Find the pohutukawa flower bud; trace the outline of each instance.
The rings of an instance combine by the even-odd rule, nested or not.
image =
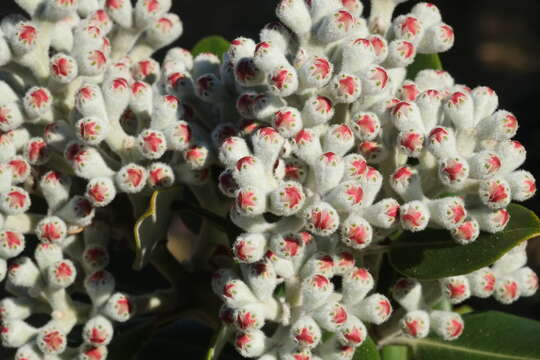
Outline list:
[[[521,294],[521,290],[517,281],[514,277],[508,276],[502,276],[496,278],[495,289],[493,295],[496,300],[504,304],[511,304],[519,298]]]
[[[5,213],[11,215],[21,214],[25,212],[30,208],[31,202],[30,196],[27,191],[22,188],[15,186],[11,186],[6,192],[0,193],[0,209]]]
[[[333,293],[334,287],[328,278],[323,275],[319,274],[315,274],[311,276],[304,279],[302,283],[302,293],[304,304],[304,308],[308,311],[314,309],[323,304],[327,301],[328,297]]]
[[[246,283],[241,280],[237,279],[233,279],[227,281],[223,286],[219,293],[218,293],[227,304],[232,307],[236,308],[246,304],[256,302],[257,300],[254,295],[246,284]]]
[[[66,148],[66,157],[71,161],[75,174],[86,179],[91,179],[95,177],[105,177],[112,176],[114,172],[110,169],[101,155],[96,148],[85,146],[79,146],[77,150],[77,145],[73,144],[74,146]]]
[[[342,67],[347,71],[361,71],[374,62],[376,57],[374,46],[369,39],[362,38],[358,38],[353,40],[348,44],[343,47],[342,61],[343,61]]]
[[[88,344],[84,344],[79,348],[80,353],[78,359],[85,360],[103,360],[107,358],[108,354],[108,352],[107,347],[103,346],[99,346]]]
[[[407,230],[414,232],[424,230],[427,226],[430,218],[430,214],[429,210],[426,205],[422,202],[418,201],[413,201],[408,203],[404,204],[400,207],[400,219],[402,227]]]
[[[23,99],[23,106],[26,113],[30,118],[39,118],[46,115],[47,112],[50,111],[52,105],[53,99],[52,95],[48,89],[43,87],[33,87],[27,91]]]
[[[430,326],[432,330],[439,336],[445,340],[448,341],[457,339],[462,333],[464,328],[464,324],[463,320],[460,315],[454,312],[438,311],[434,311],[430,314],[431,322]]]
[[[305,200],[305,195],[300,184],[295,182],[290,181],[283,183],[270,194],[270,203],[271,211],[277,215],[284,216],[289,216],[299,211],[303,207]]]
[[[141,132],[138,137],[138,146],[139,150],[143,156],[149,159],[158,159],[164,154],[167,149],[167,143],[164,135],[161,131],[149,129],[146,129]]]
[[[299,82],[298,76],[295,69],[288,65],[283,65],[276,68],[269,72],[267,76],[267,80],[269,85],[269,91],[275,95],[284,97],[292,95],[293,93],[297,91]]]
[[[260,303],[246,305],[234,310],[232,315],[233,317],[233,323],[239,331],[244,331],[256,330],[263,327],[265,318],[264,311],[264,305]]]
[[[155,162],[157,163],[152,163],[148,169],[148,184],[152,189],[163,188],[167,188],[173,185],[175,180],[175,176],[173,171],[171,167],[165,163]]]
[[[61,243],[65,238],[67,233],[67,229],[66,225],[64,221],[58,217],[53,216],[43,218],[37,225],[36,224],[35,233],[38,239],[43,242],[57,243]]]
[[[302,118],[300,112],[296,108],[290,107],[285,107],[274,113],[272,120],[272,125],[283,137],[290,138],[297,134],[302,128]]]
[[[368,297],[360,302],[356,307],[355,315],[357,315],[361,320],[378,325],[379,325],[388,320],[392,312],[392,307],[390,301],[384,295],[378,294],[373,294]]]
[[[65,288],[71,285],[74,281],[77,273],[74,265],[71,261],[67,260],[61,260],[61,261],[51,264],[47,270],[46,276],[48,285],[55,289]]]
[[[325,236],[330,235],[336,231],[339,225],[339,217],[335,209],[327,203],[323,202],[319,202],[312,205],[305,210],[304,217],[306,221],[306,229],[311,232],[318,235]]]
[[[333,257],[327,253],[323,252],[318,252],[309,258],[309,259],[303,266],[301,270],[301,276],[306,277],[310,276],[314,274],[320,274],[325,276],[330,279],[334,276],[334,264]]]
[[[306,61],[300,69],[298,75],[302,86],[308,88],[319,88],[326,85],[330,81],[332,74],[334,70],[333,65],[327,58],[318,56],[314,56]]]
[[[429,334],[430,326],[430,318],[427,312],[422,310],[418,310],[409,312],[400,320],[400,327],[404,334],[409,337],[416,338],[425,338]]]
[[[266,244],[266,237],[262,234],[257,234],[255,233],[251,234],[248,233],[238,236],[233,246],[233,250],[235,258],[238,262],[245,263],[253,263],[259,261],[264,256]]]
[[[239,214],[246,216],[251,216],[260,215],[265,212],[266,208],[266,197],[263,191],[259,188],[250,186],[251,187],[244,187],[239,189],[236,193],[235,207]]]
[[[354,145],[354,140],[353,133],[350,127],[344,123],[340,125],[332,125],[327,131],[323,139],[324,147],[327,152],[331,152],[335,153],[340,156],[344,156]]]
[[[9,165],[11,169],[13,183],[18,184],[25,182],[31,174],[31,167],[27,160],[23,156],[17,155],[12,157],[9,161]]]
[[[18,128],[22,124],[24,120],[20,103],[14,102],[9,102],[0,104],[0,130],[4,132]]]
[[[350,315],[347,320],[337,331],[337,337],[341,344],[356,347],[360,346],[365,340],[367,336],[367,330],[364,324],[357,317]]]
[[[416,53],[416,47],[412,42],[404,40],[395,40],[389,43],[388,50],[388,56],[385,63],[388,67],[392,68],[396,67],[400,68],[402,67],[406,67],[411,64],[414,60]]]
[[[302,348],[314,349],[318,345],[321,340],[322,336],[322,332],[317,323],[309,316],[304,316],[294,323],[291,328],[291,334],[294,341]]]
[[[300,257],[304,252],[305,250],[301,235],[294,233],[285,233],[272,236],[268,245],[273,254],[286,259],[292,259]],[[266,255],[269,256],[268,252]]]
[[[531,198],[536,192],[536,180],[530,172],[523,170],[513,172],[505,177],[509,184],[511,189],[512,199],[519,201],[525,201]]]
[[[125,294],[119,293],[114,293],[108,300],[103,309],[103,313],[112,319],[119,322],[123,322],[127,321],[131,317],[135,310],[131,301]]]
[[[387,229],[393,227],[399,219],[399,215],[400,209],[399,204],[396,200],[391,198],[387,198],[382,200],[371,206],[363,213],[363,215],[367,221],[377,227]]]
[[[357,303],[362,300],[365,296],[374,286],[374,280],[372,276],[367,269],[363,268],[353,268],[350,272],[346,273],[343,278],[343,299],[345,303],[349,304],[353,304]]]
[[[234,344],[235,348],[242,356],[251,358],[261,356],[264,352],[266,348],[266,337],[264,333],[259,330],[251,330],[244,332],[238,332],[234,339]]]
[[[85,196],[91,202],[92,206],[97,207],[103,207],[109,204],[114,199],[116,195],[116,191],[114,183],[110,178],[106,177],[98,177],[90,180],[87,184]]]
[[[59,53],[51,58],[50,63],[51,70],[50,74],[52,79],[57,82],[63,84],[68,84],[76,78],[78,74],[78,66],[76,60],[72,57],[63,53]]]
[[[51,210],[55,210],[66,202],[69,197],[71,182],[70,178],[58,172],[54,171],[49,171],[41,177],[39,185],[42,192]]]
[[[539,280],[537,275],[531,268],[527,267],[523,267],[515,272],[513,276],[517,280],[520,291],[520,295],[524,297],[532,296],[537,292],[539,285]]]
[[[124,166],[118,171],[115,177],[115,182],[118,187],[120,191],[128,193],[136,193],[141,191],[145,187],[147,179],[147,171],[142,167],[136,164],[132,163]]]
[[[432,201],[429,205],[431,220],[448,229],[452,229],[456,227],[464,221],[467,215],[464,202],[461,198],[455,197],[447,197],[449,198],[440,199]]]
[[[24,250],[25,246],[25,239],[23,234],[19,232],[5,229],[5,230],[0,231],[0,257],[4,259],[9,259],[17,256]]]
[[[12,262],[9,267],[8,272],[8,284],[16,287],[27,288],[31,288],[37,285],[40,280],[39,275],[40,277],[39,269],[35,265],[30,258],[26,257],[19,257]]]
[[[76,195],[58,211],[58,216],[65,220],[66,222],[75,224],[81,226],[88,226],[91,222],[94,217],[95,213],[95,209],[92,205],[89,200],[84,197]]]
[[[477,221],[473,218],[464,221],[459,225],[452,229],[451,228],[451,233],[454,240],[460,244],[466,245],[472,242],[477,239],[480,233],[480,227]]]
[[[453,304],[457,304],[462,302],[471,296],[470,284],[466,276],[454,276],[452,277],[444,278],[440,280],[441,287],[444,294],[448,297],[449,301]]]
[[[496,278],[494,273],[489,267],[485,267],[467,275],[467,278],[469,282],[472,295],[478,297],[482,298],[486,298],[492,295],[495,289]]]
[[[380,121],[377,115],[371,112],[360,112],[352,116],[351,122],[351,127],[354,132],[355,136],[360,140],[365,140],[370,141],[375,139],[379,135],[381,130],[381,126]]]
[[[298,0],[281,0],[276,9],[276,15],[279,19],[284,24],[295,33],[301,36],[309,32],[312,24],[310,15],[307,6],[304,1]]]
[[[369,246],[372,240],[373,232],[371,225],[364,218],[357,215],[353,213],[341,224],[340,228],[341,236],[341,240],[347,245],[355,249],[359,250]]]
[[[397,139],[400,150],[404,153],[409,157],[417,157],[421,154],[422,148],[423,150],[424,137],[421,133],[414,131],[410,130],[408,131],[404,131],[400,132]]]
[[[76,134],[79,139],[85,143],[91,145],[97,145],[106,138],[109,128],[109,124],[103,119],[96,117],[86,117],[81,119],[77,122],[75,126],[77,130]]]
[[[468,163],[464,158],[460,157],[447,157],[439,161],[439,169],[438,173],[439,179],[443,184],[454,188],[458,188],[463,186],[466,179],[468,178],[470,170]]]
[[[507,181],[500,177],[496,177],[489,180],[485,180],[480,183],[479,190],[478,194],[482,202],[488,207],[492,209],[497,209],[506,207],[510,203],[511,199],[511,192],[510,187]]]

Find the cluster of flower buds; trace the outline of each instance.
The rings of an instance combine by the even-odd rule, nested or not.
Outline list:
[[[100,360],[107,357],[107,346],[113,335],[112,321],[126,321],[133,311],[129,296],[115,292],[114,276],[105,270],[110,258],[107,250],[108,228],[96,223],[96,214],[113,201],[117,193],[133,195],[139,192],[142,199],[155,189],[172,186],[179,181],[200,186],[207,177],[210,156],[204,129],[186,123],[183,118],[197,119],[194,111],[169,92],[167,74],[172,68],[191,69],[193,61],[188,51],[176,48],[168,52],[164,69],[150,56],[157,50],[172,43],[183,32],[182,23],[177,15],[169,13],[172,0],[139,0],[134,4],[129,0],[15,0],[28,16],[10,15],[0,20],[0,280],[6,279],[6,289],[12,296],[0,301],[1,337],[4,347],[18,348],[16,359],[69,358]],[[77,325],[83,326],[83,346],[70,349],[66,338],[77,336]],[[48,314],[51,320],[42,326],[34,326],[34,314]],[[91,302],[81,300],[72,293],[85,293]],[[31,244],[28,237],[39,239],[37,247]]]
[[[372,0],[370,19],[362,18],[363,6],[359,0],[281,0],[275,9],[279,21],[262,28],[259,43],[245,37],[235,39],[221,62],[213,55],[204,55],[204,64],[188,74],[174,75],[176,94],[194,103],[201,101],[213,104],[220,117],[211,136],[224,170],[218,179],[221,192],[233,200],[229,218],[244,231],[233,245],[234,260],[241,265],[239,273],[218,272],[213,290],[225,301],[222,317],[238,331],[234,344],[243,356],[265,359],[351,359],[355,344],[342,335],[363,321],[379,324],[388,317],[366,318],[384,313],[387,300],[378,294],[368,295],[373,286],[356,285],[356,274],[369,272],[359,268],[342,269],[340,264],[354,265],[354,259],[373,244],[400,230],[448,229],[455,240],[464,245],[474,241],[482,230],[493,233],[503,230],[510,218],[506,207],[511,200],[524,201],[535,193],[535,181],[530,173],[518,169],[526,157],[523,147],[512,139],[518,127],[515,116],[498,108],[497,97],[490,88],[458,86],[446,71],[423,70],[413,80],[407,79],[407,68],[418,54],[446,52],[454,43],[453,29],[443,22],[437,6],[427,3],[416,4],[410,13],[390,19],[397,1]],[[427,312],[421,298],[414,304],[402,304],[407,311],[422,311],[423,329],[414,330],[425,337],[430,327],[447,341],[459,337],[464,323],[454,313]],[[342,325],[327,324],[328,308],[323,301],[350,314]],[[273,334],[260,330],[267,320],[279,324]],[[320,339],[320,328],[335,336],[323,343]],[[358,292],[353,305],[349,299],[351,289]],[[275,289],[283,284],[285,295]],[[422,296],[420,283],[414,290]],[[311,341],[302,340],[304,332]]]
[[[109,262],[109,255],[107,250],[108,230],[104,225],[93,225],[84,232],[84,239],[80,239],[77,235],[67,235],[65,223],[58,217],[48,217],[39,222],[36,234],[40,241],[34,252],[34,260],[26,256],[17,258],[10,264],[7,276],[6,288],[13,296],[0,299],[0,313],[2,318],[1,337],[3,346],[18,348],[15,359],[40,359],[58,355],[81,359],[105,359],[107,355],[107,346],[113,337],[113,328],[112,321],[127,321],[133,312],[129,297],[121,293],[115,292],[115,282],[113,276],[105,270]],[[25,236],[21,233],[10,230],[3,230],[1,235],[2,256],[15,256],[24,249]],[[76,300],[68,289],[79,278],[84,280],[84,289],[91,300],[90,304]],[[68,336],[76,325],[82,325],[83,344],[77,348],[68,347]],[[27,321],[32,315],[46,314],[52,319],[42,326],[36,327]]]
[[[502,304],[509,304],[517,300],[521,297],[528,297],[534,295],[538,289],[539,283],[538,277],[534,271],[527,266],[526,241],[511,250],[490,267],[485,267],[469,274],[444,278],[437,281],[421,281],[403,278],[397,281],[393,288],[393,297],[404,309],[400,322],[400,328],[406,336],[414,338],[424,338],[432,331],[445,340],[453,340],[460,336],[464,327],[463,321],[458,313],[447,311],[433,310],[433,306],[445,299],[452,305],[459,304],[471,297],[486,298],[492,296]]]

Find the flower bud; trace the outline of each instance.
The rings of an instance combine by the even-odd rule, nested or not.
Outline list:
[[[469,282],[466,276],[454,276],[453,277],[449,277],[439,280],[444,295],[448,297],[449,301],[453,304],[458,304],[462,302],[471,296],[471,291]]]
[[[24,121],[24,117],[22,111],[20,103],[16,102],[8,102],[0,104],[0,130],[4,132],[18,128]]]
[[[301,0],[281,0],[276,8],[276,15],[280,21],[295,33],[301,36],[306,34],[310,31],[312,24],[310,15],[306,3]]]
[[[124,322],[130,319],[135,310],[131,301],[127,296],[121,293],[115,293],[108,299],[106,304],[104,305],[103,312],[106,316],[110,317],[113,321]]]
[[[260,330],[249,330],[251,331],[241,332],[237,333],[233,340],[235,349],[243,356],[249,358],[258,357],[262,355],[266,349],[266,342],[267,342],[265,334]]]
[[[86,278],[84,284],[86,290],[88,294],[92,300],[94,306],[100,306],[104,304],[111,296],[115,286],[115,281],[112,275],[108,272],[104,270],[100,270],[89,274]]]
[[[399,68],[406,67],[412,64],[415,58],[417,49],[413,42],[408,41],[404,40],[395,40],[391,41],[388,47],[388,56],[386,60],[385,65],[390,68]]]
[[[464,324],[463,320],[460,315],[454,312],[438,311],[433,311],[430,315],[431,322],[430,326],[433,331],[445,341],[449,341],[457,339],[462,333],[464,328]]]
[[[58,212],[58,216],[67,222],[81,226],[86,226],[90,225],[95,214],[95,210],[89,200],[84,197],[75,194]]]
[[[5,213],[9,215],[15,215],[24,213],[30,208],[31,202],[30,195],[22,188],[16,186],[12,186],[6,192],[0,193],[0,209]]]
[[[365,326],[361,320],[354,316],[350,315],[347,320],[342,326],[337,329],[337,337],[340,343],[344,345],[356,347],[360,346],[364,341],[368,335],[367,330]]]
[[[141,191],[145,187],[147,178],[147,174],[146,169],[136,164],[132,163],[124,166],[118,171],[115,177],[115,181],[120,191],[128,193],[136,193]]]
[[[311,276],[304,279],[302,283],[302,294],[303,304],[306,311],[312,310],[324,304],[332,293],[334,289],[333,285],[328,278],[323,275],[319,274],[315,274]]]
[[[42,192],[46,200],[51,211],[55,211],[58,207],[63,205],[68,199],[71,185],[71,179],[67,176],[63,175],[58,172],[54,171],[49,171],[41,177],[39,185]]]
[[[535,179],[531,173],[524,170],[519,170],[511,173],[505,177],[509,184],[511,189],[512,199],[519,201],[525,201],[531,198],[536,192],[536,183]]]
[[[94,117],[86,117],[81,119],[75,124],[75,128],[79,131],[76,132],[77,138],[89,145],[97,145],[106,138],[109,131],[109,127],[108,122],[100,118]]]
[[[233,250],[235,258],[238,262],[245,263],[253,263],[259,261],[263,256],[265,251],[266,243],[266,237],[262,234],[252,234],[246,233],[238,236],[233,246]]]
[[[107,347],[103,346],[97,346],[89,344],[83,344],[79,349],[80,354],[77,359],[84,360],[104,360],[108,357],[108,352]]]
[[[353,72],[365,70],[369,65],[376,62],[376,55],[374,46],[369,39],[361,38],[357,38],[343,45],[342,60],[342,68],[347,71]],[[377,40],[383,41],[386,49],[386,41],[381,38]]]
[[[303,206],[305,201],[305,196],[302,187],[299,183],[289,181],[283,183],[270,193],[269,199],[270,201],[270,211],[279,216],[289,216],[294,214],[300,210]]]
[[[369,112],[359,112],[354,114],[351,121],[351,127],[355,135],[359,140],[370,141],[374,140],[381,132],[381,125],[380,121],[378,117],[375,113]]]
[[[430,326],[430,319],[428,313],[422,310],[418,310],[409,312],[400,320],[400,327],[404,334],[409,337],[416,338],[425,338],[429,334]]]
[[[2,345],[5,347],[14,348],[20,347],[29,342],[37,333],[37,329],[29,325],[25,321],[19,320],[3,320],[0,326],[0,337],[2,341]]]
[[[355,30],[356,19],[349,11],[342,9],[324,17],[318,25],[316,35],[318,40],[325,44],[328,44],[342,39],[348,36]]]
[[[322,336],[321,330],[316,322],[309,316],[303,316],[294,323],[291,328],[291,335],[295,343],[297,343],[299,347],[304,348],[312,349],[316,347],[320,343]]]
[[[17,256],[24,250],[25,246],[25,238],[23,234],[17,231],[7,230],[9,229],[5,229],[0,231],[0,257],[6,260]]]
[[[400,278],[393,286],[392,291],[392,295],[395,300],[404,308],[408,311],[415,310],[421,308],[423,304],[422,291],[422,286],[418,280],[406,278]]]
[[[485,205],[492,209],[497,209],[506,207],[510,203],[511,199],[511,192],[510,187],[507,181],[500,177],[496,177],[489,180],[485,180],[480,183],[479,189],[478,193],[481,200]]]
[[[16,288],[31,288],[37,285],[40,280],[40,276],[39,269],[35,265],[30,258],[26,257],[19,257],[12,262],[9,267],[8,271],[8,275],[7,282],[6,286],[13,286]]]
[[[468,163],[464,158],[458,156],[456,157],[452,157],[442,158],[439,162],[439,168],[438,175],[439,179],[443,184],[452,188],[459,188],[463,186],[466,179],[468,178],[470,170]]]
[[[256,302],[257,300],[255,296],[247,285],[242,280],[236,279],[226,281],[219,293],[220,297],[231,307],[236,308],[249,303]]]
[[[48,283],[51,288],[56,289],[61,289],[66,288],[71,285],[74,281],[77,273],[74,265],[71,261],[67,260],[61,260],[49,266],[46,273],[46,278]]]
[[[335,232],[339,225],[339,217],[335,209],[327,203],[323,202],[318,202],[308,207],[305,211],[304,219],[306,220],[306,229],[315,234],[323,236],[328,236]]]
[[[379,325],[388,320],[392,312],[392,307],[390,301],[383,295],[377,293],[369,296],[360,302],[356,307],[355,315],[359,317],[363,321]]]
[[[26,113],[30,118],[40,118],[45,116],[51,109],[53,99],[52,95],[48,89],[43,87],[37,87],[35,86],[27,91],[23,99],[23,106]]]
[[[517,281],[521,296],[527,297],[532,296],[537,292],[539,286],[539,282],[537,274],[529,267],[524,267],[514,272],[513,276]]]
[[[343,301],[348,304],[354,305],[363,299],[367,293],[373,289],[374,285],[374,280],[372,276],[367,269],[363,268],[354,268],[343,276]]]
[[[76,78],[78,74],[78,66],[76,60],[72,57],[68,55],[62,53],[58,53],[50,59],[50,70],[51,78],[55,81],[62,84],[68,84]]]
[[[116,193],[115,185],[111,179],[107,177],[98,177],[90,180],[87,184],[85,196],[90,202],[94,207],[103,207],[107,205],[115,199]]]
[[[299,80],[298,75],[295,69],[291,66],[287,64],[288,65],[282,65],[276,68],[272,69],[272,71],[268,73],[267,77],[267,81],[269,86],[269,91],[273,94],[277,96],[286,97],[291,95],[297,91],[299,84]]]
[[[467,278],[470,285],[470,290],[473,296],[482,298],[486,298],[492,295],[494,291],[495,287],[496,279],[493,271],[489,267],[485,267],[467,275]]]
[[[451,228],[451,232],[452,236],[456,242],[462,245],[466,245],[469,244],[477,239],[480,233],[480,228],[478,222],[473,218],[464,221],[459,225],[452,229]]]

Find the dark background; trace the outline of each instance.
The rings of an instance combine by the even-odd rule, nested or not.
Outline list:
[[[540,10],[540,0],[434,0],[435,4],[441,9],[444,21],[453,26],[456,33],[456,42],[454,48],[441,56],[444,66],[455,78],[457,83],[464,83],[470,86],[488,85],[498,93],[501,107],[517,114],[521,127],[516,138],[527,147],[528,156],[525,168],[540,179],[540,120],[535,111],[540,105],[540,41],[540,25],[538,21]],[[230,40],[241,35],[257,39],[259,28],[275,19],[274,8],[277,0],[173,0],[173,11],[181,16],[184,24],[184,35],[175,45],[190,49],[203,36],[219,34]],[[540,293],[532,298],[521,299],[511,306],[502,306],[491,300],[473,300],[467,303],[477,309],[497,309],[540,320]],[[536,239],[529,242],[530,265],[540,274],[540,242]],[[19,9],[11,0],[0,0],[0,18]],[[540,194],[524,205],[540,214]],[[398,7],[398,12],[405,12],[419,0],[405,2]],[[367,11],[368,0],[363,0]]]

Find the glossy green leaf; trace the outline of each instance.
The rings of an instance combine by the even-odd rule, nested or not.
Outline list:
[[[380,355],[375,343],[369,336],[361,346],[357,348],[354,355],[353,360],[381,360]]]
[[[381,356],[382,360],[407,360],[408,358],[408,349],[406,346],[400,345],[398,346],[392,345],[388,346],[384,346],[381,350]]]
[[[134,269],[138,270],[145,266],[148,262],[151,254],[156,245],[167,236],[170,221],[173,214],[171,207],[172,203],[177,200],[182,190],[182,186],[177,186],[171,188],[154,191],[149,202],[148,209],[139,218],[135,224],[134,229],[134,239],[135,243],[136,259],[134,263]]]
[[[455,275],[466,274],[492,264],[504,254],[521,242],[540,235],[540,219],[531,211],[520,205],[512,204],[507,209],[511,216],[510,221],[505,230],[495,234],[481,233],[476,241],[468,245],[463,246],[454,242],[449,232],[445,230],[428,230],[417,233],[406,232],[391,244],[389,256],[391,265],[400,273],[407,276],[420,279],[437,279]]]
[[[465,327],[463,334],[456,341],[444,341],[434,336],[423,339],[404,339],[402,343],[410,346],[413,359],[418,360],[504,360],[540,360],[540,322],[535,321],[499,312],[484,312],[464,315]]]
[[[442,64],[440,58],[438,54],[417,54],[414,63],[409,66],[407,72],[407,78],[414,79],[418,72],[422,70],[428,69],[441,70],[443,69]]]
[[[222,55],[229,49],[230,45],[229,41],[222,37],[217,35],[215,36],[210,36],[202,39],[193,47],[192,52],[193,56],[197,56],[201,53],[213,53],[221,59]]]

